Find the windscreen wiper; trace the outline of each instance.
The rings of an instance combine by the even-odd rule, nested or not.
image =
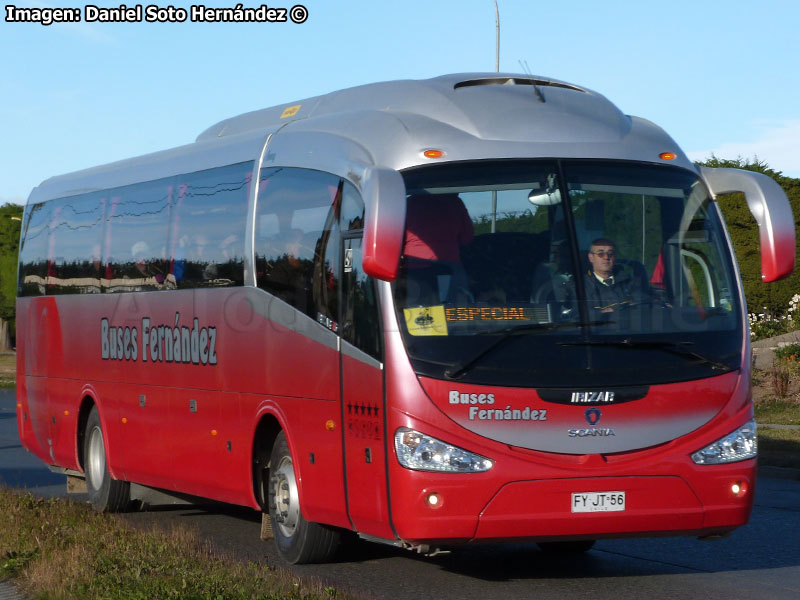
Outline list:
[[[686,341],[680,342],[672,342],[660,340],[634,340],[630,338],[619,340],[586,340],[561,342],[557,345],[566,346],[606,346],[631,349],[656,350],[661,351],[709,365],[712,369],[730,371],[733,367],[687,348],[695,343]]]
[[[545,332],[560,329],[581,327],[595,325],[609,325],[615,321],[603,320],[601,321],[549,323],[527,323],[505,328],[481,332],[475,335],[502,335],[499,339],[493,341],[468,360],[453,364],[451,368],[444,372],[445,378],[456,379],[472,368],[481,359],[497,347],[512,337],[524,334]]]

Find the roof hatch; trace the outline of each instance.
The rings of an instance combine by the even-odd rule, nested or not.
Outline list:
[[[497,85],[523,85],[564,88],[584,93],[588,92],[579,87],[565,83],[541,79],[517,77],[495,77],[491,78],[472,79],[459,82],[454,85],[454,89],[467,87]]]

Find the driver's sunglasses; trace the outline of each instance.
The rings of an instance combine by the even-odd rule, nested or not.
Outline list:
[[[614,258],[617,254],[613,251],[604,251],[600,250],[602,251],[598,251],[590,252],[593,254],[601,258]]]

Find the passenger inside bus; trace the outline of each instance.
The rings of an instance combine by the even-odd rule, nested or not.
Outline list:
[[[260,276],[266,281],[271,292],[283,300],[301,310],[305,310],[308,303],[308,297],[309,291],[307,282],[310,278],[306,276],[303,259],[304,251],[302,242],[303,238],[303,231],[289,226],[291,219],[291,213],[278,216],[281,227],[279,232],[265,240],[265,247],[264,256],[266,260],[265,270]]]
[[[403,253],[408,271],[407,300],[410,304],[429,304],[453,300],[458,296],[469,296],[469,285],[466,272],[461,262],[460,251],[462,247],[472,242],[474,235],[473,223],[463,202],[457,194],[413,194],[407,200],[406,231]]]
[[[549,261],[539,264],[535,269],[532,288],[531,303],[541,303],[556,302],[562,304],[568,301],[570,286],[574,286],[573,275],[573,269],[569,245],[564,238],[551,243]]]
[[[172,266],[171,270],[175,280],[179,283],[183,281],[186,275],[187,263],[186,255],[189,244],[189,236],[185,234],[180,237],[180,238],[174,251],[174,255],[172,261]]]
[[[219,245],[213,257],[207,252],[206,264],[203,270],[203,279],[206,281],[214,281],[220,279],[221,275],[221,266],[225,266],[231,261],[234,256],[233,248],[238,241],[238,236],[231,234],[224,239]],[[209,247],[208,241],[204,238],[204,242],[203,246],[198,245],[198,249]]]
[[[146,241],[138,241],[132,247],[131,252],[136,269],[143,280],[141,287],[145,288],[149,286],[156,288],[165,282],[165,277],[164,271],[153,256]]]

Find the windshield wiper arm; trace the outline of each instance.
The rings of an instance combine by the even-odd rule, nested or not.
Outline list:
[[[512,337],[522,334],[544,332],[559,329],[581,327],[593,325],[608,325],[614,323],[613,321],[604,320],[600,321],[552,323],[527,323],[506,328],[482,332],[476,335],[502,335],[499,339],[493,341],[468,360],[453,364],[451,368],[444,372],[445,378],[456,379],[472,368],[478,361],[497,347]]]
[[[609,346],[621,348],[634,349],[657,350],[662,351],[685,358],[688,360],[694,359],[700,362],[708,365],[715,370],[733,370],[730,366],[702,354],[685,348],[695,343],[691,342],[674,342],[655,340],[633,340],[629,338],[619,340],[586,340],[570,342],[561,342],[557,345],[568,346]]]

